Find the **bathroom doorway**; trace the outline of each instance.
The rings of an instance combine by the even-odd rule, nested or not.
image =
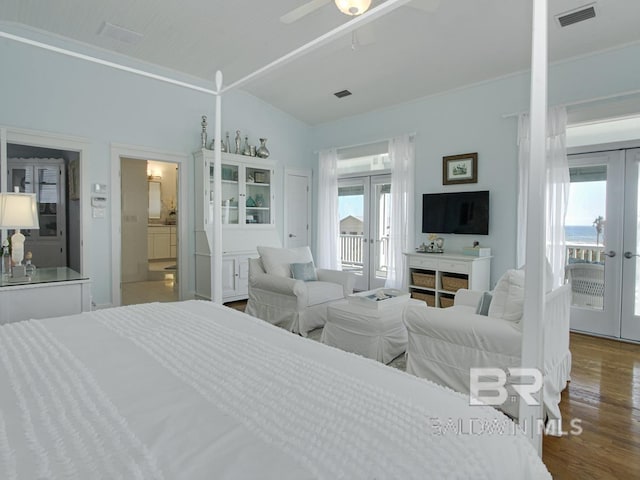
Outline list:
[[[121,185],[121,305],[128,305],[155,302],[169,302],[179,300],[178,256],[180,239],[177,221],[179,190],[179,164],[174,162],[149,160],[120,157]]]

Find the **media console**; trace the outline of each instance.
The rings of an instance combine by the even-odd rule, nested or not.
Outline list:
[[[461,288],[484,291],[490,289],[490,256],[482,257],[469,256],[461,254],[437,253],[404,253],[408,257],[409,275],[409,290],[412,297],[426,302],[429,306],[440,307],[447,307],[452,305],[456,291]]]

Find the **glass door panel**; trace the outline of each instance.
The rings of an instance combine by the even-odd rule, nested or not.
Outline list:
[[[38,235],[41,237],[56,237],[58,234],[57,213],[59,193],[59,172],[57,167],[36,167],[37,187],[37,196],[39,220],[39,227]]]
[[[245,220],[247,224],[271,224],[271,170],[251,167],[247,167],[245,174],[245,189],[246,195],[245,199],[246,209],[246,218]]]
[[[566,278],[572,284],[571,329],[599,335],[618,336],[620,325],[620,302],[621,272],[620,253],[622,240],[621,236],[623,191],[623,160],[619,151],[570,156],[570,187],[565,232],[567,247]]]
[[[640,341],[640,236],[638,233],[640,228],[640,149],[626,151],[625,198],[624,242],[621,260],[623,267],[622,300],[621,337],[629,340]]]
[[[239,218],[239,167],[235,165],[222,164],[221,173],[221,188],[222,210],[222,224],[239,224]],[[214,198],[214,165],[210,166],[210,191],[212,202]]]
[[[365,235],[365,227],[368,223],[368,218],[365,218],[365,200],[368,196],[368,178],[359,177],[339,180],[338,192],[339,226],[339,250],[342,270],[351,272],[356,275],[355,290],[368,290],[368,239]]]
[[[371,265],[370,269],[371,275],[369,289],[383,287],[387,277],[388,255],[391,216],[390,205],[390,176],[383,176],[371,177],[371,187],[372,197],[370,206],[371,210],[370,218],[372,219],[370,228],[371,230],[370,238],[374,242],[370,244],[372,251],[370,256],[371,260]]]

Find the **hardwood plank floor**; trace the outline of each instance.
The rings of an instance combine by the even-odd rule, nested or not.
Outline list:
[[[571,431],[571,419],[580,419],[582,434],[559,437],[545,436],[543,444],[543,460],[555,479],[623,479],[640,478],[640,345],[630,344],[572,333],[570,348],[573,357],[572,380],[562,395],[561,410],[563,418],[563,430]]]
[[[640,345],[624,343],[575,333],[571,333],[570,345],[573,361],[571,376],[572,380],[562,394],[561,409],[563,420],[563,429],[568,432],[574,430],[571,424],[572,420],[583,429],[579,435],[570,434],[562,437],[545,436],[543,442],[543,460],[555,480],[640,479]],[[227,306],[243,311],[246,302],[231,302]]]

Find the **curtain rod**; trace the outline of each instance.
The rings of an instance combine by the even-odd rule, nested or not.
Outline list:
[[[589,99],[580,100],[572,102],[558,104],[550,107],[568,107],[591,103],[594,103],[600,101],[640,94],[640,89],[639,89],[602,96]],[[502,115],[502,118],[518,117],[522,114],[529,113],[528,111],[522,111],[518,112],[515,112]]]
[[[314,150],[313,153],[318,155],[321,151],[328,150],[334,148],[337,150],[342,150],[346,149],[353,148],[370,145],[387,141],[387,142],[397,137],[390,137],[388,138],[384,138],[371,141],[337,147],[330,147],[324,148],[320,150]],[[408,134],[409,137],[416,137],[417,133],[413,132]]]

